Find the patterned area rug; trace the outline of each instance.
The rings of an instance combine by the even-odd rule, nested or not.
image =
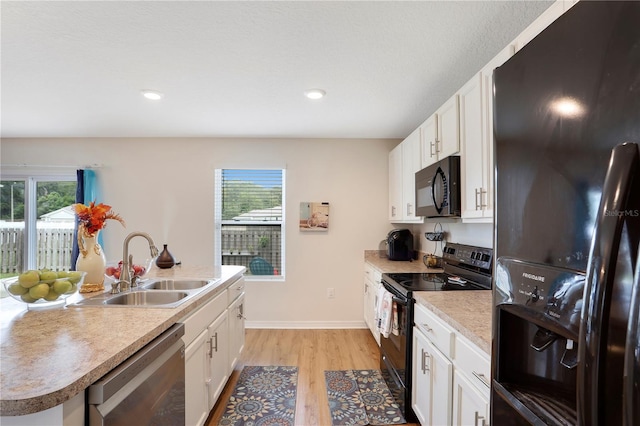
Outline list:
[[[232,394],[229,399],[225,412],[219,422],[219,426],[268,426],[293,426],[294,422],[296,403],[296,393],[298,373],[297,367],[283,366],[246,366],[242,371]]]
[[[406,422],[397,404],[391,394],[379,370],[339,370],[335,371],[325,371],[325,378],[332,422],[332,426],[353,425],[383,425],[402,424]]]

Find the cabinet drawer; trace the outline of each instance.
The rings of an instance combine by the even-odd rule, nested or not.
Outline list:
[[[245,281],[244,277],[240,277],[239,279],[229,286],[227,290],[228,298],[228,303],[229,305],[242,294],[245,290]]]
[[[455,332],[433,313],[426,308],[418,304],[414,304],[415,308],[414,320],[415,326],[419,328],[425,335],[444,355],[450,358],[453,352],[453,345],[455,337]]]
[[[180,321],[185,324],[185,333],[183,337],[186,346],[187,346],[221,314],[224,312],[228,304],[227,301],[227,291],[225,290],[200,308],[185,318]]]
[[[480,349],[463,336],[457,335],[456,339],[454,361],[456,368],[464,372],[467,377],[478,389],[484,391],[488,397],[490,386],[490,356]]]

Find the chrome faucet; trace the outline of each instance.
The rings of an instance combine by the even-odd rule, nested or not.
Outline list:
[[[154,258],[158,256],[158,250],[153,240],[149,234],[142,232],[133,232],[125,237],[123,245],[123,252],[121,273],[119,281],[112,286],[112,293],[117,293],[120,291],[128,290],[132,287],[138,286],[135,281],[137,277],[135,276],[132,277],[131,270],[133,263],[133,256],[129,254],[129,243],[132,238],[137,236],[144,237],[149,243],[151,257]]]

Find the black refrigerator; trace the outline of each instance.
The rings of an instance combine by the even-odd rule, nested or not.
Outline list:
[[[639,276],[640,202],[640,2],[599,2],[582,0],[565,13],[494,72],[495,196],[495,254],[491,409],[492,425],[640,425],[640,350],[638,330],[640,302]]]

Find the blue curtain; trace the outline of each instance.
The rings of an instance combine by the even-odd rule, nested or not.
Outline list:
[[[91,170],[83,170],[81,169],[76,171],[77,182],[75,202],[78,203],[87,205],[94,200],[98,204],[100,199],[98,180],[95,171]],[[74,270],[76,261],[79,254],[79,249],[77,239],[77,221],[74,232],[71,264],[69,269]],[[102,235],[98,235],[98,243],[103,246]]]

